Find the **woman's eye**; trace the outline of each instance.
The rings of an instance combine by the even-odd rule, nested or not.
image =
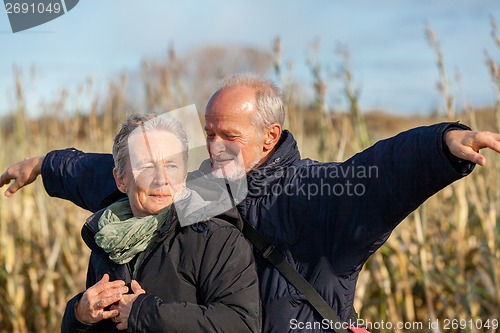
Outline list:
[[[150,164],[146,165],[141,165],[138,169],[142,171],[146,171],[154,169],[154,165]]]

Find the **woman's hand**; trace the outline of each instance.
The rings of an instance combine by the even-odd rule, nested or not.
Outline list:
[[[128,318],[130,314],[133,303],[140,294],[144,294],[145,292],[137,281],[133,280],[131,283],[131,288],[134,294],[123,295],[117,305],[112,305],[111,310],[116,311],[120,314],[112,320],[117,323],[116,329],[120,330],[124,330],[128,329]]]
[[[104,311],[105,308],[121,300],[124,294],[128,292],[128,289],[125,285],[125,281],[119,280],[109,282],[109,274],[104,274],[103,278],[93,286],[86,290],[76,306],[76,318],[83,323],[90,324],[96,323],[104,319],[114,318],[119,314],[117,310]]]

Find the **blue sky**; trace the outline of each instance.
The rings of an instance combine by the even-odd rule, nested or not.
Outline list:
[[[494,92],[485,63],[484,50],[488,51],[495,59],[500,60],[500,50],[496,48],[490,35],[490,15],[500,21],[500,1],[335,1],[331,0],[301,1],[248,1],[238,0],[176,1],[154,0],[137,1],[125,0],[82,0],[72,11],[46,24],[15,34],[11,32],[6,13],[0,11],[0,115],[8,112],[14,96],[12,73],[13,65],[23,70],[31,112],[36,113],[38,100],[52,100],[61,87],[74,88],[90,76],[96,84],[104,86],[108,79],[116,77],[121,70],[137,71],[143,59],[163,57],[169,45],[174,45],[179,55],[207,45],[248,46],[270,50],[272,41],[277,35],[281,36],[283,61],[291,60],[295,63],[294,76],[305,86],[309,86],[310,78],[306,64],[309,47],[313,41],[319,40],[321,45],[319,60],[325,68],[335,69],[339,61],[334,49],[339,42],[346,43],[350,49],[352,66],[356,83],[361,90],[361,105],[364,109],[379,108],[404,114],[429,112],[439,101],[435,86],[438,79],[435,57],[425,38],[425,22],[430,23],[440,40],[447,71],[455,93],[459,91],[454,80],[457,67],[461,74],[467,99],[475,106],[493,105]],[[342,105],[342,101],[335,98],[336,90],[328,92],[331,106]],[[37,80],[31,83],[28,73],[32,66],[37,67]]]

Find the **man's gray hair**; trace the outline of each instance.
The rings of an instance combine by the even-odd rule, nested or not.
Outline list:
[[[222,91],[223,89],[238,86],[243,86],[253,88],[256,92],[256,111],[252,117],[252,123],[255,128],[260,131],[274,123],[278,123],[283,127],[285,119],[285,110],[280,91],[278,87],[272,82],[255,73],[239,73],[230,76],[220,81],[218,91]]]
[[[132,132],[141,126],[143,126],[145,131],[157,130],[169,132],[175,135],[180,140],[183,152],[184,163],[187,165],[188,153],[188,141],[186,133],[183,128],[181,122],[166,114],[159,115],[151,114],[140,115],[138,114],[133,114],[126,119],[117,135],[115,137],[112,151],[115,167],[119,175],[123,175],[126,170],[127,162],[129,158],[128,138]]]

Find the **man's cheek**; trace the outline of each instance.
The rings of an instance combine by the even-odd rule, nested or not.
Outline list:
[[[233,155],[236,156],[240,154],[243,148],[242,145],[236,142],[226,142],[225,145],[226,150]]]

